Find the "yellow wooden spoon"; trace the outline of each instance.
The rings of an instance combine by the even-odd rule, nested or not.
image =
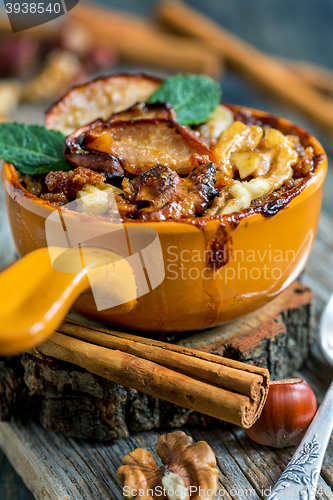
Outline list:
[[[21,351],[32,347],[44,340],[52,334],[61,322],[75,300],[84,290],[94,285],[93,290],[109,297],[109,303],[122,304],[116,308],[118,314],[129,312],[134,306],[136,302],[136,285],[134,276],[131,268],[127,261],[117,254],[108,250],[96,248],[74,248],[66,250],[58,247],[37,249],[29,254],[0,274],[0,356],[16,354]]]

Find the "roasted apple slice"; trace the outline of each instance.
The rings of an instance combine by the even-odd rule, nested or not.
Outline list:
[[[106,153],[98,152],[91,150],[87,150],[81,147],[83,141],[86,134],[91,133],[91,131],[95,129],[97,130],[105,125],[104,121],[99,119],[92,123],[80,128],[68,137],[65,142],[65,149],[64,153],[68,162],[75,167],[85,167],[97,172],[103,172],[106,178],[110,180],[124,177],[124,170],[119,160],[110,154]]]
[[[114,157],[124,169],[132,174],[139,175],[158,163],[166,166],[180,174],[186,174],[190,172],[201,162],[210,161],[216,164],[217,160],[216,155],[185,128],[172,120],[157,118],[126,121],[116,121],[108,123],[97,121],[91,125],[91,130],[85,129],[82,135],[79,130],[66,139],[65,156],[72,165],[82,165],[81,156],[87,155],[87,151],[109,155],[109,162]],[[96,169],[92,163],[89,168],[103,172],[108,175],[105,170]]]
[[[115,121],[124,121],[131,120],[160,118],[176,120],[176,114],[170,104],[166,103],[160,103],[148,104],[144,102],[140,102],[124,111],[117,113],[112,114],[108,120],[108,122]]]
[[[121,74],[117,74],[107,77],[100,77],[86,84],[80,85],[73,88],[68,92],[47,111],[45,119],[45,123],[47,128],[60,131],[66,135],[70,134],[79,128],[99,118],[106,120],[113,114],[128,108],[139,102],[146,101],[162,83],[160,79],[140,74],[131,75]]]

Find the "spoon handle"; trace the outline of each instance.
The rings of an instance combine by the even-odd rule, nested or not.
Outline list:
[[[270,496],[265,500],[292,499],[310,500],[315,498],[317,485],[324,457],[333,428],[333,382],[332,382],[321,405],[293,457],[272,490]]]

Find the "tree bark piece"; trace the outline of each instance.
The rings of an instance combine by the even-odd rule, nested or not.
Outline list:
[[[228,391],[220,387],[212,385],[136,356],[83,341],[55,332],[51,338],[37,348],[33,352],[51,356],[57,359],[72,363],[85,369],[89,372],[130,388],[137,390],[154,397],[158,397],[164,400],[191,410],[200,411],[206,415],[246,428],[250,427],[257,419],[264,404],[268,392],[269,372],[265,373],[266,377],[260,376],[260,387],[253,387],[254,398],[235,392]],[[250,378],[255,375],[244,371]],[[228,369],[231,373],[235,369]]]
[[[178,427],[189,423],[193,424],[208,425],[214,422],[212,418],[125,387],[93,374],[78,366],[43,355],[35,356],[28,354],[0,361],[0,419],[10,421],[30,418],[41,423],[44,427],[71,437],[104,440],[104,441],[128,437],[130,433],[167,426]],[[294,370],[300,368],[308,356],[311,342],[311,305],[312,293],[308,288],[296,282],[270,303],[260,310],[232,323],[186,337],[177,345],[199,350],[205,353],[212,353],[270,369],[272,379],[280,379],[286,377]],[[69,333],[74,323],[70,320],[62,325],[61,329]],[[105,334],[105,328],[90,328],[92,334]],[[149,339],[142,339],[142,342],[157,343]],[[83,331],[88,326],[82,325]]]

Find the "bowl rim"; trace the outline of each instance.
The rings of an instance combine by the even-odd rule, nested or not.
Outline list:
[[[275,204],[275,208],[269,206],[275,201],[273,199],[257,207],[252,207],[230,214],[220,215],[216,215],[208,217],[190,217],[178,219],[156,220],[132,219],[119,219],[126,224],[154,224],[156,223],[165,225],[175,223],[189,224],[193,226],[202,227],[211,222],[217,222],[221,225],[229,224],[235,227],[244,219],[248,220],[253,218],[258,219],[255,216],[271,217],[289,206],[292,201],[293,206],[301,201],[301,195],[309,185],[313,185],[316,180],[319,187],[322,184],[325,178],[327,170],[327,156],[320,142],[309,132],[303,128],[284,118],[273,115],[267,112],[244,106],[225,103],[221,103],[234,113],[241,111],[250,111],[252,115],[272,127],[282,131],[285,130],[284,134],[292,134],[297,135],[300,139],[302,144],[311,145],[314,150],[314,157],[315,165],[313,170],[303,179],[301,183],[276,198],[280,202]],[[4,186],[8,182],[12,187],[24,197],[51,211],[59,210],[59,206],[53,205],[49,200],[44,200],[26,190],[19,181],[19,172],[14,165],[8,162],[4,162],[2,175]],[[93,220],[106,222],[113,220],[104,216],[92,214],[85,214],[61,207],[61,209],[80,218],[82,220]]]

